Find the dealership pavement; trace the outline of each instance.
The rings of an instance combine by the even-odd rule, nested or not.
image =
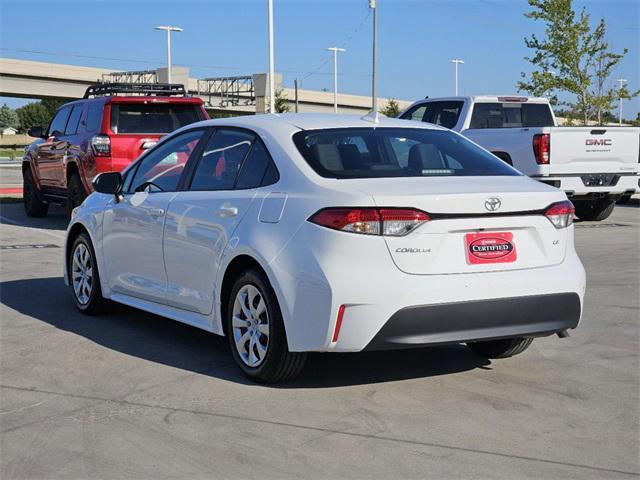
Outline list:
[[[462,345],[420,350],[358,354],[313,355],[298,381],[280,386],[251,385],[239,373],[222,338],[125,307],[108,317],[84,317],[76,312],[60,275],[65,222],[62,209],[55,208],[47,219],[26,219],[20,204],[0,204],[0,380],[1,478],[14,478],[416,478],[633,478],[639,475],[639,263],[640,208],[636,205],[618,208],[607,222],[577,224],[577,245],[588,272],[588,289],[583,322],[569,339],[539,338],[524,355],[491,363],[474,356]]]

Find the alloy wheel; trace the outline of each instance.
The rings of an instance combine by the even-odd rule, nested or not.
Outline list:
[[[72,281],[74,293],[78,302],[82,305],[86,305],[89,301],[93,285],[93,272],[91,260],[91,254],[87,246],[83,243],[79,243],[73,253],[72,262]]]
[[[266,303],[260,290],[253,285],[248,284],[241,287],[236,296],[233,308],[232,325],[235,347],[243,363],[252,368],[258,367],[265,359],[268,352],[270,331],[269,326],[269,315]]]

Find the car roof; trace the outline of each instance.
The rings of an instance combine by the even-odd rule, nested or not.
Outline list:
[[[123,103],[130,104],[137,103],[152,104],[156,103],[161,104],[169,103],[176,104],[189,104],[202,105],[204,104],[203,100],[197,97],[186,96],[182,97],[154,96],[120,96],[115,95],[111,96],[101,96],[89,98],[84,98],[70,101],[63,104],[58,108],[58,110],[66,107],[88,102],[95,103]]]
[[[325,113],[289,113],[285,114],[269,114],[234,117],[222,119],[215,119],[199,122],[198,126],[219,126],[224,125],[251,128],[269,129],[286,126],[301,130],[327,129],[334,128],[369,128],[386,127],[417,128],[437,130],[446,130],[445,128],[435,125],[387,117],[383,115],[378,115],[378,121],[374,122],[372,117],[367,116]]]
[[[526,98],[528,103],[548,103],[549,99],[542,97],[536,97],[514,94],[506,94],[504,95],[478,95],[456,96],[434,97],[428,97],[416,101],[415,104],[426,102],[441,101],[460,101],[483,102],[491,102],[498,103],[496,102],[509,103],[504,101],[504,99],[511,98]]]

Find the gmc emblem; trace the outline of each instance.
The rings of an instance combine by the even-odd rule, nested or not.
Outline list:
[[[585,145],[588,146],[611,146],[612,144],[612,140],[610,139],[586,139],[585,141]]]

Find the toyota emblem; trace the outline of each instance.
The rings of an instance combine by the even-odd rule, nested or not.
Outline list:
[[[484,205],[487,211],[494,212],[498,210],[501,206],[501,201],[499,198],[495,197],[490,197],[485,201]]]

